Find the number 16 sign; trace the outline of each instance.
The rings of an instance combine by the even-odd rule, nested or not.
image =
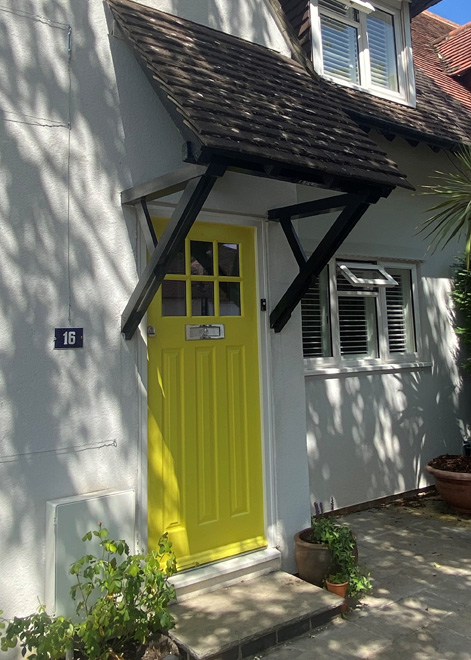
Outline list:
[[[54,349],[70,349],[83,348],[83,328],[55,328]]]

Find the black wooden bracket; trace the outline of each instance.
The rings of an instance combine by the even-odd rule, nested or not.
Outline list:
[[[151,243],[154,248],[157,246],[158,242],[153,226],[151,217],[148,209],[146,197],[141,197],[141,205],[142,209],[145,219],[146,228],[149,233]]]
[[[338,250],[348,235],[367,210],[370,204],[377,202],[381,195],[376,191],[369,190],[358,194],[344,194],[272,210],[268,212],[268,219],[279,221],[289,243],[300,269],[297,275],[270,315],[270,327],[277,333],[282,330],[290,318],[293,311],[316,278]],[[339,215],[309,258],[306,257],[298,236],[292,224],[292,219],[319,215],[333,212],[341,210]]]
[[[151,253],[149,260],[130,298],[122,316],[122,329],[125,339],[131,339],[140,323],[165,276],[172,260],[176,255],[181,244],[191,228],[217,179],[223,175],[226,169],[226,163],[211,163],[201,171],[192,171],[192,176],[182,176],[180,171],[177,176],[156,180],[155,185],[160,187],[160,195],[155,193],[156,188],[149,187],[138,197],[129,191],[123,194],[126,204],[135,204],[137,199],[142,203],[142,197],[155,198],[176,192],[177,189],[183,190],[181,197],[171,216],[166,228],[160,240]],[[147,220],[146,204],[142,208]]]

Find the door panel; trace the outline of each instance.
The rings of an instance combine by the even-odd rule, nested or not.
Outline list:
[[[168,532],[177,556],[179,568],[186,568],[265,546],[260,417],[260,406],[254,235],[253,228],[203,223],[197,223],[191,231],[148,312],[148,324],[156,327],[156,337],[149,337],[149,439],[148,454],[149,546],[155,547],[161,533]],[[156,234],[162,234],[165,222],[156,220]]]

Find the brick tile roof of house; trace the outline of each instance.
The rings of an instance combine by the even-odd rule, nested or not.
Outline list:
[[[471,69],[471,23],[457,27],[436,43],[435,47],[445,66],[446,74],[453,76],[460,76]]]
[[[456,24],[425,11],[411,21],[416,83],[416,108],[378,97],[363,91],[332,83],[338,96],[338,101],[343,110],[363,126],[376,128],[392,135],[399,135],[412,141],[424,142],[436,147],[455,148],[464,143],[471,144],[471,115],[469,111],[471,100],[471,87],[468,80],[464,81],[468,87],[447,75],[443,65],[434,48],[434,42],[442,39],[451,31],[457,28]],[[307,55],[312,58],[310,19],[308,8],[309,0],[281,0],[282,5],[298,36]]]
[[[452,78],[451,62],[457,62],[453,67],[459,68],[459,72],[463,73],[471,67],[471,23],[458,28],[456,24],[428,12],[426,12],[412,21],[412,34],[416,67],[431,77],[437,86],[444,92],[468,108],[468,116],[471,109],[471,86],[468,81]],[[468,134],[471,138],[471,120],[468,117],[467,127]]]
[[[107,0],[117,23],[136,54],[137,58],[185,139],[194,143],[195,161],[201,163],[213,156],[221,155],[260,167],[262,173],[273,167],[280,168],[278,176],[295,176],[328,185],[334,180],[342,185],[376,184],[391,187],[397,185],[409,186],[395,165],[365,132],[340,109],[336,88],[319,78],[311,75],[298,63],[267,48],[127,0]]]

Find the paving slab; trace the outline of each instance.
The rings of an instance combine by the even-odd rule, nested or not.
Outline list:
[[[407,504],[391,505],[352,514],[344,517],[356,532],[358,539],[360,561],[371,571],[374,587],[373,594],[365,598],[340,621],[328,624],[323,630],[315,631],[253,656],[253,660],[330,660],[334,658],[358,658],[374,660],[471,660],[471,517],[456,513],[436,495]]]

